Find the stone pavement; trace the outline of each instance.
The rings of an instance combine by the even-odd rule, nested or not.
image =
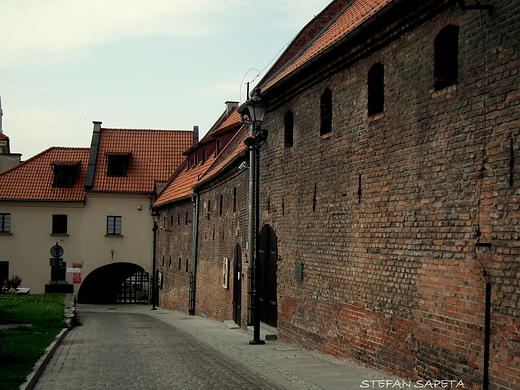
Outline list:
[[[311,390],[328,389],[352,390],[361,388],[363,381],[397,379],[385,373],[328,357],[275,340],[268,340],[265,345],[250,345],[251,335],[243,329],[231,329],[224,323],[165,309],[151,310],[151,306],[139,305],[78,305],[77,310],[82,325],[72,329],[59,346],[34,388],[42,390],[83,389],[261,389]]]

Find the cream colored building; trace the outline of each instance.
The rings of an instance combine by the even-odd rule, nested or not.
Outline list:
[[[153,221],[151,215],[151,205],[155,197],[156,182],[165,182],[183,160],[183,152],[193,144],[193,135],[191,131],[103,129],[100,122],[95,122],[91,148],[50,148],[12,169],[0,174],[0,275],[2,281],[15,275],[22,277],[22,287],[31,289],[31,293],[57,292],[74,292],[80,301],[92,303],[135,302],[147,302],[149,298],[148,274],[151,268],[153,249]],[[57,245],[63,249],[62,261],[51,267],[51,248]]]

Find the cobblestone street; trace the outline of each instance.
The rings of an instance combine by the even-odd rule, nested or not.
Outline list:
[[[83,325],[73,329],[65,339],[36,385],[35,389],[47,390],[52,389],[98,389],[102,388],[123,389],[283,389],[235,361],[231,361],[213,349],[202,344],[183,332],[153,317],[138,313],[123,313],[115,311],[105,313],[99,312],[83,312],[81,318]]]

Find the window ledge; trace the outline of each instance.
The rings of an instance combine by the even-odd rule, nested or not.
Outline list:
[[[110,234],[106,234],[105,237],[116,238],[122,238],[123,236],[124,235]]]
[[[369,123],[374,122],[376,122],[380,120],[384,117],[384,113],[381,112],[368,117],[367,120]]]
[[[453,94],[457,92],[457,85],[455,84],[439,90],[433,92],[431,96],[432,98],[433,99],[438,98],[437,97],[446,95],[447,98],[451,98]]]
[[[332,132],[329,133],[321,135],[321,139],[325,140],[326,139],[332,138],[334,135],[334,133]]]
[[[10,232],[0,232],[0,236],[10,236],[13,234]]]
[[[67,237],[70,235],[66,233],[52,233],[49,235],[54,236],[58,236]]]

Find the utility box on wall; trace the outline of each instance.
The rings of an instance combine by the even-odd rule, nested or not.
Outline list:
[[[300,281],[304,280],[303,279],[303,262],[295,262],[294,272],[294,276],[295,280]]]

